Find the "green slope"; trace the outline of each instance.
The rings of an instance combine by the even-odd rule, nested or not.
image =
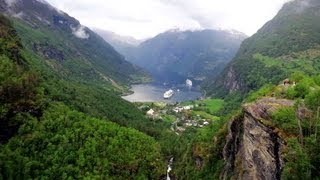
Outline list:
[[[123,100],[114,93],[100,86],[69,80],[51,68],[41,56],[35,54],[24,48],[13,25],[6,17],[0,15],[0,119],[0,179],[65,179],[84,178],[131,179],[135,178],[148,179],[158,179],[165,171],[165,165],[160,153],[160,146],[153,138],[139,131],[110,122],[107,117],[123,125],[134,126],[144,128],[149,121],[143,117],[142,113],[131,104]],[[154,127],[149,126],[150,132]]]
[[[223,72],[221,76],[207,85],[207,89],[211,94],[224,95],[234,91],[238,91],[245,93],[258,88],[267,83],[277,83],[284,79],[293,71],[299,70],[309,74],[316,74],[319,70],[320,18],[320,2],[316,0],[297,0],[286,3],[283,7],[273,19],[267,23],[255,34],[243,42],[236,56]]]
[[[151,135],[158,135],[161,131],[154,127],[158,125],[146,119],[142,113],[132,104],[120,98],[119,94],[124,91],[129,83],[137,82],[144,78],[144,73],[137,69],[125,60],[108,44],[104,40],[88,29],[84,28],[89,37],[83,39],[75,36],[71,27],[80,25],[78,21],[64,13],[45,3],[27,0],[25,1],[18,1],[9,11],[7,6],[3,11],[10,16],[16,16],[18,12],[23,12],[23,16],[19,18],[12,18],[13,24],[17,34],[21,39],[20,46],[25,47],[19,51],[23,56],[26,62],[40,75],[45,96],[54,101],[60,101],[78,111],[84,112],[91,116],[109,119],[124,126],[134,127]],[[0,1],[1,6],[6,6],[5,1]]]
[[[24,1],[18,1],[11,6],[7,7],[3,12],[11,16],[16,17],[15,27],[19,34],[26,49],[31,50],[46,60],[46,63],[65,77],[77,81],[89,81],[95,83],[102,83],[109,84],[111,88],[116,88],[122,90],[121,86],[125,86],[143,79],[145,75],[143,71],[128,62],[106,42],[98,35],[89,29],[83,26],[75,19],[44,2],[38,1],[26,0]],[[6,2],[0,2],[4,7]]]
[[[32,179],[36,178],[45,179],[77,179],[81,178],[96,179],[131,179],[135,178],[150,179],[157,179],[165,170],[165,166],[160,154],[160,148],[153,138],[149,137],[144,134],[133,129],[121,127],[108,121],[89,117],[83,114],[69,109],[65,106],[61,104],[53,104],[46,110],[41,118],[36,119],[26,114],[19,115],[27,122],[19,129],[19,133],[6,144],[0,147],[0,179]]]
[[[222,123],[203,137],[209,139],[194,139],[176,170],[179,177],[187,179],[220,179],[226,164],[223,153],[228,137],[228,124],[242,114],[241,109],[241,104],[249,103],[255,103],[261,98],[291,99],[295,102],[294,106],[287,108],[281,108],[270,115],[270,118],[262,122],[271,127],[283,136],[285,143],[285,149],[281,155],[284,161],[284,167],[281,171],[281,179],[319,179],[319,169],[320,165],[318,129],[320,125],[318,116],[320,98],[319,94],[320,50],[320,1],[314,0],[295,0],[285,4],[276,17],[266,24],[254,35],[243,42],[236,56],[217,80],[213,80],[205,87],[211,95],[227,97],[221,111],[222,117]],[[288,77],[292,84],[285,86],[278,83]],[[246,170],[240,173],[230,172],[233,177],[241,177]],[[241,163],[235,164],[236,168],[241,167]],[[242,158],[236,155],[236,162]],[[238,123],[237,127],[242,127]]]

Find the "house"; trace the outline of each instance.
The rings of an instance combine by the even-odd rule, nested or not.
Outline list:
[[[180,107],[176,107],[172,110],[177,113],[178,113],[183,111],[184,109]]]
[[[153,109],[150,109],[149,112],[148,110],[146,114],[149,116],[153,116],[155,112]]]
[[[194,106],[192,105],[187,105],[189,106],[185,106],[184,105],[183,110],[190,110],[194,108]]]

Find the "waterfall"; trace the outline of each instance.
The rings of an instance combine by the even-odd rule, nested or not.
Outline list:
[[[172,169],[173,157],[169,160],[167,171],[167,180],[170,180],[170,178],[169,174]]]

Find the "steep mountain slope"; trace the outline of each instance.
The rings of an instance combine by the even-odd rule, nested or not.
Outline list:
[[[289,77],[292,81],[288,83],[282,83],[278,85],[266,85],[248,96],[243,101],[243,105],[238,107],[236,111],[225,117],[204,134],[198,133],[195,139],[192,140],[191,145],[185,152],[181,161],[177,162],[175,169],[177,176],[183,179],[296,179],[319,179],[320,175],[320,143],[320,139],[318,134],[320,126],[319,116],[320,108],[320,75],[314,76],[308,76],[297,72]]]
[[[240,44],[246,37],[244,34],[237,32],[233,32],[213,30],[191,31],[170,30],[159,35],[140,44],[135,50],[133,55],[129,55],[128,60],[148,70],[157,80],[174,83],[180,83],[184,82],[186,78],[193,78],[191,79],[202,81],[208,76],[215,77],[232,58],[238,49]]]
[[[65,77],[74,79],[78,81],[84,79],[92,81],[93,79],[100,83],[107,83],[119,89],[120,87],[129,83],[134,82],[143,76],[142,71],[130,64],[106,42],[94,32],[83,26],[75,19],[48,4],[44,1],[30,0],[18,1],[6,1],[11,3],[7,4],[5,0],[0,1],[3,12],[9,15],[17,18],[15,26],[19,34],[22,38],[23,43],[27,49],[31,49],[40,56],[44,58],[48,64]]]
[[[138,40],[130,36],[122,36],[110,31],[103,30],[99,29],[93,29],[96,33],[100,35],[103,39],[112,45],[118,52],[124,56],[126,60],[134,59],[134,55],[136,50],[139,45],[139,44],[143,42],[142,40]]]
[[[93,31],[100,35],[103,39],[109,43],[120,53],[125,55],[126,54],[122,52],[125,52],[127,48],[128,49],[136,47],[143,41],[139,40],[138,40],[130,36],[122,36],[110,31],[102,30],[103,29],[94,28]]]
[[[221,76],[207,85],[207,89],[211,94],[224,95],[233,91],[239,91],[245,93],[258,88],[267,83],[276,83],[285,78],[294,71],[302,71],[308,74],[314,74],[319,71],[320,53],[320,2],[316,0],[297,0],[286,3],[283,7],[273,19],[267,23],[255,34],[243,42],[236,56],[223,72]]]
[[[5,2],[1,1],[0,5],[13,22],[15,32],[21,39],[20,43],[24,48],[19,51],[25,57],[25,61],[31,66],[34,71],[41,75],[41,80],[43,82],[44,95],[54,101],[59,101],[64,103],[73,109],[94,117],[102,118],[106,118],[121,125],[135,128],[155,137],[161,133],[161,127],[145,118],[141,111],[132,104],[119,97],[119,93],[124,91],[127,84],[134,81],[139,75],[131,73],[136,72],[131,64],[123,60],[119,54],[101,38],[85,28],[85,33],[75,35],[69,25],[62,25],[60,20],[55,24],[55,15],[61,18],[71,18],[65,14],[60,15],[61,12],[43,2],[27,0],[25,1],[13,1],[10,7],[19,8],[25,8],[24,17],[27,19],[18,19],[11,16],[18,16],[8,8]],[[35,15],[41,12],[44,13],[42,19],[49,15],[50,24],[44,25],[45,21],[40,21]],[[64,19],[63,24],[77,22],[72,17],[71,20]],[[82,39],[78,37],[86,34],[89,35],[88,39]],[[20,3],[24,3],[22,7]]]
[[[228,129],[229,133],[227,137],[226,144],[224,147],[223,155],[226,162],[221,176],[225,179],[235,174],[235,177],[246,179],[257,179],[264,177],[267,179],[280,179],[284,164],[282,153],[285,147],[284,137],[281,137],[281,133],[274,130],[274,128],[267,125],[262,121],[265,119],[270,122],[271,114],[277,110],[277,108],[282,108],[293,107],[294,101],[284,99],[266,98],[251,104],[244,105],[242,114],[234,118],[230,123]]]
[[[253,36],[243,42],[236,56],[219,78],[208,85],[211,94],[225,96],[224,108],[220,113],[229,115],[224,117],[220,126],[213,129],[208,137],[194,141],[188,150],[176,171],[180,178],[203,179],[246,179],[319,179],[320,175],[319,171],[320,163],[319,153],[320,149],[318,136],[320,103],[320,86],[319,80],[320,64],[319,31],[320,1],[314,0],[295,0],[285,4],[276,17],[268,23]]]
[[[94,118],[72,109],[58,100],[56,96],[68,101],[77,101],[64,93],[58,94],[53,92],[73,86],[73,95],[86,95],[95,101],[99,98],[94,98],[90,92],[86,94],[80,94],[78,90],[84,86],[61,80],[69,86],[65,86],[57,81],[56,74],[48,72],[46,73],[40,72],[34,61],[40,61],[25,54],[23,45],[11,23],[6,17],[0,15],[0,111],[0,179],[77,179],[81,178],[96,179],[131,179],[135,178],[148,179],[157,179],[165,169],[160,152],[159,144],[152,138],[134,129],[122,127],[105,119]],[[125,108],[134,108],[134,106],[129,107],[118,99],[112,98],[112,106],[119,104]],[[99,94],[100,98],[105,98],[103,94]],[[91,91],[95,91],[94,87]],[[122,112],[115,112],[121,114]]]

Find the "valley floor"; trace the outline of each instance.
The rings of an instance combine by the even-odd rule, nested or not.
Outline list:
[[[170,173],[170,177],[175,177],[176,173],[174,167],[182,165],[177,161],[181,161],[186,154],[190,153],[189,150],[193,148],[195,142],[199,142],[203,143],[200,148],[205,145],[209,145],[206,147],[210,147],[209,143],[211,139],[212,129],[220,127],[220,118],[218,115],[219,110],[223,107],[224,100],[220,99],[209,99],[186,101],[173,104],[161,102],[138,102],[134,104],[143,112],[144,112],[145,116],[155,122],[161,122],[166,125],[165,131],[171,132],[171,137],[162,137],[159,141],[162,146],[163,152],[172,170]],[[175,160],[172,162],[172,158]]]

